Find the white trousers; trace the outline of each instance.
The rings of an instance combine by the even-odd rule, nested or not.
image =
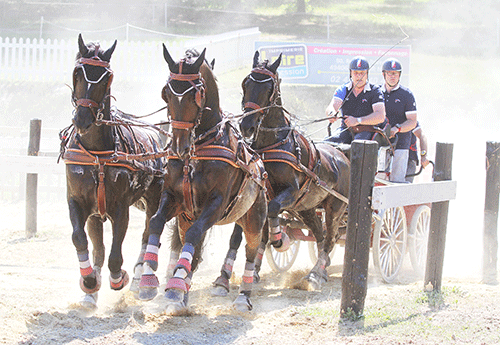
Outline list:
[[[390,176],[390,182],[406,182],[406,175],[409,153],[409,149],[396,149],[392,161],[392,166]]]

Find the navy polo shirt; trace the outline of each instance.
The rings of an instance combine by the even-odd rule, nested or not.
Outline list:
[[[407,88],[398,84],[395,89],[389,92],[385,88],[385,83],[381,88],[384,94],[386,115],[392,128],[394,125],[404,123],[407,119],[407,114],[417,113],[416,104],[414,96],[412,92]]]
[[[332,98],[337,98],[344,102],[341,108],[342,114],[355,117],[362,117],[372,113],[374,104],[380,103],[384,103],[383,93],[379,86],[367,82],[363,91],[356,97],[354,92],[350,93],[353,86],[351,81],[337,88]]]

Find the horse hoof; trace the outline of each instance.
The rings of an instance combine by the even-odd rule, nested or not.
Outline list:
[[[158,292],[158,288],[144,287],[140,287],[139,290],[138,296],[137,296],[139,300],[146,301],[152,300],[153,299],[157,296]]]
[[[157,293],[158,293],[159,281],[155,274],[143,274],[140,281],[139,286],[139,292],[138,299],[141,300],[151,300],[156,297]]]
[[[143,265],[141,264],[137,264],[134,268],[134,276],[132,279],[132,281],[129,290],[135,294],[137,294],[139,291],[139,286],[141,279],[141,278],[143,271]]]
[[[212,287],[211,291],[211,295],[215,297],[226,297],[228,294],[228,290],[224,287],[219,285],[215,285],[217,286]]]
[[[274,249],[278,252],[283,252],[287,251],[290,247],[291,243],[289,236],[284,232],[282,232],[282,237],[280,241],[276,244],[280,246],[274,246],[274,244],[273,243]],[[281,245],[278,244],[281,243]]]
[[[233,307],[238,311],[242,312],[246,312],[252,310],[253,308],[249,297],[242,293],[240,293],[233,303]]]
[[[229,287],[229,281],[225,276],[223,273],[222,275],[217,278],[213,283],[213,287],[211,293],[212,296],[216,296],[223,297],[227,296],[228,293],[230,288]]]
[[[165,291],[165,296],[167,303],[166,313],[170,315],[178,315],[184,313],[187,309],[188,298],[188,294],[183,291],[178,289],[170,288]]]
[[[101,286],[101,276],[98,272],[94,271],[95,273],[95,285],[94,287],[90,287],[86,285],[86,283],[85,278],[81,276],[80,279],[80,286],[83,292],[87,294],[92,294],[98,292]],[[89,279],[89,277],[86,278]]]
[[[253,279],[253,283],[256,284],[260,282],[260,278],[261,279],[259,274],[257,274],[259,273],[255,271],[254,274]]]
[[[315,272],[310,272],[304,279],[309,282],[310,286],[315,290],[320,290],[322,285],[322,283],[326,283],[327,280],[323,277]]]
[[[80,302],[80,306],[85,309],[91,311],[96,310],[97,308],[97,300],[98,296],[97,291],[96,293],[88,294],[84,295]]]
[[[127,272],[125,270],[121,270],[121,277],[120,281],[116,283],[112,281],[111,275],[110,278],[110,285],[111,289],[116,290],[120,290],[129,283],[129,276]]]
[[[135,294],[137,294],[139,291],[140,278],[133,277],[129,290]]]

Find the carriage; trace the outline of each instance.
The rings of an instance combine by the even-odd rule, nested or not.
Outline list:
[[[431,204],[414,204],[416,205],[401,206],[384,209],[372,209],[372,225],[371,244],[373,264],[382,279],[387,283],[392,283],[396,281],[403,265],[407,252],[409,255],[411,264],[416,274],[424,276],[427,253],[427,241],[429,232],[431,209]],[[317,259],[317,248],[315,238],[307,227],[297,216],[284,211],[280,216],[280,225],[283,231],[287,233],[291,240],[291,244],[289,250],[285,252],[277,252],[273,247],[268,245],[265,252],[267,261],[272,270],[276,272],[285,272],[291,268],[298,256],[301,242],[306,242],[311,261],[315,263]],[[339,230],[342,235],[337,243],[344,246],[347,227],[347,210],[343,217]],[[384,178],[385,172],[379,172],[375,180],[375,187],[392,184]],[[325,219],[324,209],[318,208],[316,212],[324,225]],[[330,259],[334,258],[335,248],[330,252]]]

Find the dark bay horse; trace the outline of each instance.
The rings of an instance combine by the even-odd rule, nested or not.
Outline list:
[[[258,259],[261,260],[268,238],[274,246],[284,235],[280,233],[280,228],[278,215],[284,210],[302,220],[313,233],[316,239],[319,253],[317,262],[305,278],[318,290],[327,279],[326,268],[330,263],[329,253],[340,236],[338,230],[340,220],[346,209],[350,175],[350,163],[344,154],[329,144],[314,144],[293,128],[283,109],[282,104],[277,70],[281,61],[281,56],[271,65],[267,60],[259,63],[259,53],[255,52],[252,71],[242,82],[243,94],[242,105],[244,112],[240,127],[243,136],[252,143],[252,148],[262,156],[268,176],[270,197],[268,208],[268,231],[263,231],[263,240],[260,246]],[[234,261],[239,238],[235,232],[231,238],[230,249],[220,276],[215,282],[214,294],[229,289],[227,278],[231,276],[231,271],[224,267],[231,267],[226,263]],[[326,232],[315,210],[320,207],[325,210]],[[259,260],[256,265],[256,272],[261,267]]]
[[[97,293],[101,285],[101,269],[104,263],[105,249],[103,241],[103,224],[106,219],[111,220],[113,237],[108,262],[111,289],[121,290],[129,280],[127,272],[121,268],[123,262],[122,245],[128,226],[130,205],[140,202],[146,208],[146,224],[142,239],[142,247],[136,267],[140,277],[143,255],[146,249],[149,221],[157,210],[160,198],[162,183],[161,170],[163,165],[161,155],[162,144],[157,130],[150,128],[140,128],[134,125],[133,118],[110,108],[110,86],[114,75],[110,67],[110,60],[117,42],[104,52],[97,43],[85,44],[80,34],[78,40],[79,50],[73,75],[73,93],[72,98],[75,108],[72,125],[61,131],[61,155],[66,164],[67,188],[67,198],[71,222],[73,227],[72,239],[77,251],[81,275],[80,286],[86,294],[81,303],[86,307],[93,308],[97,306]],[[93,268],[89,256],[88,242],[85,225],[93,246],[92,254]]]
[[[244,233],[246,240],[246,265],[238,296],[233,305],[239,310],[250,310],[252,306],[250,300],[253,279],[254,263],[261,237],[261,232],[267,216],[267,205],[264,182],[265,176],[264,166],[259,156],[246,145],[237,131],[222,114],[219,103],[218,89],[215,77],[205,60],[205,49],[198,57],[188,54],[177,63],[173,59],[164,45],[164,59],[169,66],[170,76],[161,96],[167,102],[172,131],[172,136],[160,205],[158,211],[151,220],[149,241],[145,257],[144,272],[141,279],[139,298],[147,300],[154,298],[157,293],[159,283],[155,273],[158,267],[158,250],[165,223],[174,217],[178,219],[178,226],[172,237],[171,246],[172,253],[181,253],[167,283],[165,296],[168,304],[167,313],[178,313],[186,310],[191,279],[200,261],[203,242],[208,229],[215,225],[236,223],[235,227]]]

